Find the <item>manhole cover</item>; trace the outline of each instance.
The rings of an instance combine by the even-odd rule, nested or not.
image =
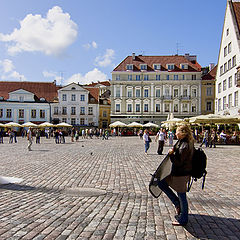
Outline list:
[[[104,190],[93,188],[70,188],[63,191],[66,194],[74,196],[85,197],[91,197],[98,196],[106,194],[106,190]]]

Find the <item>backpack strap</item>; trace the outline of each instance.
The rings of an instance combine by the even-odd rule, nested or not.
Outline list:
[[[187,192],[189,192],[191,188],[193,182],[193,178],[191,176],[188,182]]]
[[[207,171],[205,171],[203,175],[202,188],[203,191],[204,187],[204,186],[206,178]]]

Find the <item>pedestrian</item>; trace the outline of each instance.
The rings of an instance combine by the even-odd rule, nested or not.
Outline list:
[[[71,130],[71,134],[70,132],[71,136],[71,141],[74,142],[75,129],[73,127]]]
[[[58,144],[59,144],[59,132],[57,128],[55,131],[55,143]]]
[[[163,154],[163,150],[165,138],[165,134],[163,130],[163,128],[160,128],[156,136],[155,141],[157,142],[158,140],[158,148],[157,152],[160,156],[161,155]]]
[[[33,137],[32,136],[32,130],[30,126],[27,132],[27,136],[28,144],[27,149],[28,147],[28,151],[32,151],[32,149],[31,149]]]
[[[18,131],[14,130],[13,131],[14,142],[17,143],[17,132]]]
[[[140,129],[139,134],[140,139],[143,139],[143,131],[141,130]]]
[[[40,136],[41,134],[39,129],[37,129],[36,132],[35,137],[36,135],[36,144],[40,144]]]
[[[220,134],[220,138],[223,142],[225,145],[227,142],[227,136],[225,132],[224,131],[223,129],[222,132]]]
[[[208,142],[209,137],[208,130],[205,130],[203,134],[203,140],[201,144],[200,145],[201,148],[204,143],[206,148],[207,147],[209,146],[209,140]]]
[[[168,132],[168,136],[169,146],[173,146],[173,142],[174,136],[173,132],[170,130]]]
[[[8,132],[9,138],[9,142],[10,144],[13,143],[14,134],[13,130],[9,130]]]
[[[3,145],[3,141],[4,133],[2,128],[0,131],[0,145],[2,143]]]
[[[63,143],[64,145],[65,141],[65,135],[64,137],[65,133],[63,130],[59,130],[60,142],[61,143]]]
[[[211,131],[210,140],[210,148],[212,148],[212,145],[215,149],[216,147],[216,143],[215,145],[216,139],[216,133],[214,129]]]
[[[144,130],[143,138],[145,146],[145,153],[147,156],[147,151],[149,150],[150,146],[151,138],[149,137],[149,133],[147,129]]]
[[[175,207],[178,215],[176,217],[177,221],[171,223],[176,226],[186,225],[188,222],[188,203],[186,194],[187,190],[187,184],[190,180],[190,176],[192,168],[192,158],[194,150],[194,141],[191,129],[186,125],[182,125],[177,128],[176,132],[176,136],[179,141],[177,143],[173,148],[169,149],[169,156],[172,163],[172,167],[170,175],[160,181],[158,181],[158,185],[161,190],[166,194],[171,201]],[[176,194],[172,191],[174,190],[178,193]]]

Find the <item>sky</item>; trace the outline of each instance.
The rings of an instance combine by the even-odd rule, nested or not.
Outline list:
[[[117,65],[132,53],[146,55],[183,55],[187,53],[197,56],[198,63],[203,67],[207,66],[211,63],[217,63],[226,6],[227,0],[204,0],[200,1],[192,0],[173,0],[169,1],[157,0],[117,0],[42,0],[38,1],[30,0],[0,0],[0,81],[39,81],[51,82],[56,79],[58,84],[65,85],[75,81],[84,84],[111,79],[111,73]]]

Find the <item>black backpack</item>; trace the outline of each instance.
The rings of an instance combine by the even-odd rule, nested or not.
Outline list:
[[[191,183],[189,180],[188,189],[189,192],[192,185],[194,179],[195,182],[196,180],[202,178],[203,176],[202,189],[204,188],[205,180],[207,172],[206,170],[207,162],[207,157],[203,149],[199,148],[198,149],[194,148],[194,151],[192,159],[192,167],[191,176],[192,178]]]

